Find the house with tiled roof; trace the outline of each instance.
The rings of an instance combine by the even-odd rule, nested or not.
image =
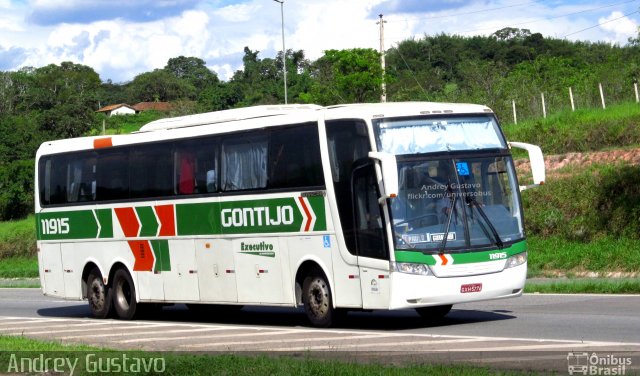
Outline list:
[[[153,110],[161,112],[168,112],[173,109],[173,105],[168,102],[140,102],[132,107],[138,112]]]
[[[105,114],[110,117],[114,115],[125,115],[136,114],[138,111],[134,107],[127,104],[122,103],[120,104],[116,104],[103,107],[97,110],[96,112],[106,113]]]

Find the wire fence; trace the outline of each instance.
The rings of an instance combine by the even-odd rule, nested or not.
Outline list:
[[[556,92],[546,92],[542,91],[538,96],[531,96],[529,100],[523,99],[511,99],[507,110],[502,106],[495,109],[505,122],[510,122],[516,124],[520,121],[527,119],[542,118],[546,118],[554,113],[565,111],[575,111],[581,109],[593,109],[597,108],[606,109],[607,105],[611,105],[631,102],[640,103],[639,89],[637,81],[626,87],[619,85],[607,85],[600,83],[594,87],[567,87],[564,93]]]

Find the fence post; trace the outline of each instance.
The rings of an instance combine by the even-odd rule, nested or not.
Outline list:
[[[569,87],[569,92],[571,105],[572,111],[575,111],[574,99],[572,91],[572,89],[573,88]]]
[[[542,104],[543,116],[545,119],[547,116],[546,111],[546,107],[545,102],[544,93],[541,93]]]
[[[634,82],[634,87],[636,103],[640,102],[640,99],[638,91],[638,83],[636,82]]]
[[[602,108],[605,109],[606,109],[605,99],[603,91],[602,85],[603,84],[599,83],[599,88],[602,105]]]
[[[516,105],[515,100],[512,100],[513,115],[514,123],[515,124],[517,125],[517,120]]]

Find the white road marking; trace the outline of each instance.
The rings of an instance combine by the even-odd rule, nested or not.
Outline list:
[[[213,339],[221,337],[219,336],[212,337],[210,336],[185,336],[181,337],[160,337],[140,338],[124,340],[117,340],[113,342],[120,343],[132,343],[147,342],[162,341],[179,340],[183,340],[197,338],[211,338]],[[184,332],[195,331],[216,331],[229,330],[225,327],[212,327],[210,328],[204,328],[188,330],[183,330]],[[175,333],[180,331],[172,331]],[[167,333],[166,331],[162,333]]]
[[[393,349],[393,347],[400,346],[429,345],[433,345],[455,343],[484,342],[484,339],[473,339],[451,339],[428,341],[413,341],[391,342],[348,344],[343,344],[337,343],[329,345],[317,346],[309,346],[289,348],[275,349],[277,351],[305,351],[330,350],[341,351],[348,348],[362,348],[361,350],[367,351],[365,348],[376,347],[391,347],[390,351],[398,351]],[[410,351],[417,351],[415,352],[426,351],[432,352],[432,349],[423,349],[417,348]],[[475,349],[478,350],[485,350],[483,349]]]
[[[345,336],[317,338],[300,338],[294,339],[288,338],[273,340],[275,339],[260,341],[244,341],[220,343],[192,344],[181,345],[180,347],[197,348],[201,347],[214,346],[246,345],[263,344],[283,343],[302,342],[330,341],[335,340],[355,340],[388,337],[392,337],[395,335],[375,334],[370,335],[352,336]],[[213,341],[219,337],[214,337]]]

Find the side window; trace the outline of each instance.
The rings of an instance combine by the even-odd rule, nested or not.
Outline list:
[[[129,158],[130,164],[129,198],[149,198],[167,196],[173,194],[172,159],[171,152],[173,146],[169,143],[153,143],[155,144],[137,145],[131,149],[131,154]],[[122,170],[127,165],[122,165]]]
[[[338,209],[343,232],[345,237],[346,244],[350,253],[355,254],[356,246],[354,235],[354,219],[351,185],[351,178],[355,161],[368,157],[368,152],[371,151],[366,124],[363,120],[341,120],[327,122],[326,127],[332,176],[335,190]]]
[[[206,138],[202,139],[181,141],[176,145],[174,156],[174,167],[175,171],[174,176],[174,193],[180,195],[200,194],[217,192],[219,187],[218,180],[218,175],[219,171],[218,164],[218,144],[215,138]]]
[[[268,188],[299,188],[324,186],[324,182],[320,152],[317,125],[313,123],[275,130],[270,135],[269,160],[268,171],[269,175]]]
[[[66,204],[70,195],[68,188],[73,182],[70,178],[72,176],[70,169],[69,162],[74,160],[70,155],[55,155],[43,158],[39,162],[40,173],[39,177],[41,205],[45,205]]]
[[[66,185],[67,189],[66,202],[73,203],[78,202],[95,201],[96,197],[96,156],[94,152],[84,153],[69,155],[66,174]]]
[[[387,244],[383,224],[382,211],[378,201],[379,195],[375,168],[372,162],[358,168],[354,171],[353,186],[353,193],[355,225],[355,233],[357,252],[358,256],[382,259],[388,259]]]
[[[97,190],[96,195],[98,200],[102,201],[111,200],[125,199],[129,198],[129,169],[127,168],[129,159],[129,148],[118,148],[120,149],[104,151],[99,154],[97,165]]]
[[[268,141],[266,136],[253,137],[245,135],[235,135],[224,140],[222,148],[222,176],[221,187],[223,191],[233,191],[266,188],[267,184],[267,163]]]

